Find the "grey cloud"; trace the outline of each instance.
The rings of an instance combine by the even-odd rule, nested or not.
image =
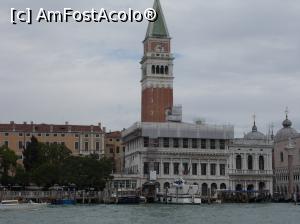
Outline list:
[[[256,0],[250,1],[230,0],[218,1],[192,0],[185,2],[178,0],[161,0],[172,39],[174,54],[180,56],[175,59],[174,82],[175,102],[184,104],[184,120],[191,121],[198,117],[204,117],[210,123],[230,123],[235,125],[237,137],[251,129],[252,122],[251,115],[257,112],[259,129],[266,132],[268,124],[273,122],[276,126],[276,130],[281,127],[281,122],[284,118],[284,108],[289,105],[291,111],[290,116],[295,127],[300,131],[300,96],[299,92],[300,76],[300,13],[300,2],[290,0]],[[102,122],[111,129],[121,129],[140,119],[140,69],[139,60],[143,52],[142,42],[148,23],[104,24],[81,24],[77,23],[61,24],[35,24],[28,26],[22,24],[14,26],[9,23],[9,7],[22,8],[30,7],[36,10],[41,7],[54,10],[69,7],[80,10],[94,8],[123,9],[129,7],[140,10],[153,6],[153,0],[141,1],[125,0],[113,1],[109,0],[101,1],[92,0],[82,1],[65,0],[61,1],[0,1],[0,26],[1,30],[0,43],[0,101],[1,105],[0,122],[31,120],[38,122],[62,123],[66,120],[74,123],[87,124]]]

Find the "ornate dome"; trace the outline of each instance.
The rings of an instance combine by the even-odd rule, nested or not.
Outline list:
[[[286,116],[286,119],[282,122],[283,128],[279,130],[275,136],[275,141],[278,142],[284,140],[288,140],[286,139],[293,138],[296,134],[297,136],[297,132],[294,128],[290,127],[292,126],[292,122],[288,119],[288,116]]]
[[[266,138],[266,136],[262,133],[257,130],[257,127],[254,121],[254,124],[252,128],[252,131],[248,133],[244,136],[244,139],[249,140],[265,140]]]

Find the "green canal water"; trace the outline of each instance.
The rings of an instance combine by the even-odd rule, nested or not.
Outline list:
[[[193,223],[204,224],[255,224],[259,223],[266,224],[300,224],[300,205],[296,206],[292,204],[269,204],[232,204],[210,205],[161,205],[155,204],[133,205],[108,205],[86,206],[76,205],[78,206],[50,206],[33,210],[0,210],[0,224],[94,224],[98,223],[109,224],[133,224],[137,223],[146,224],[173,224],[177,223],[184,224],[195,224]]]

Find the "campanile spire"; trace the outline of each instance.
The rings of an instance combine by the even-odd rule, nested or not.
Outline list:
[[[141,61],[142,73],[141,85],[142,87],[142,111],[141,118],[142,122],[165,122],[168,112],[172,110],[173,104],[173,56],[171,52],[171,41],[162,8],[159,0],[155,0],[153,8],[154,8],[157,14],[157,20],[154,22],[149,22],[146,35],[144,42],[144,55]]]

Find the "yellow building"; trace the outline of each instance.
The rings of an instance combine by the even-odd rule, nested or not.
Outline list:
[[[110,158],[112,158],[114,162],[114,167],[113,172],[116,173],[121,173],[123,172],[124,160],[124,151],[125,147],[123,145],[121,137],[121,133],[120,131],[116,131],[114,132],[106,133],[105,136],[105,157]]]
[[[95,125],[72,125],[67,122],[63,125],[43,124],[34,124],[32,121],[29,125],[25,122],[22,124],[17,124],[12,121],[8,124],[0,124],[0,146],[6,145],[15,152],[18,156],[22,156],[23,149],[28,145],[33,135],[39,140],[37,141],[47,144],[62,144],[72,151],[72,155],[84,155],[95,154],[104,155],[104,145],[105,127],[101,128],[101,124]]]

